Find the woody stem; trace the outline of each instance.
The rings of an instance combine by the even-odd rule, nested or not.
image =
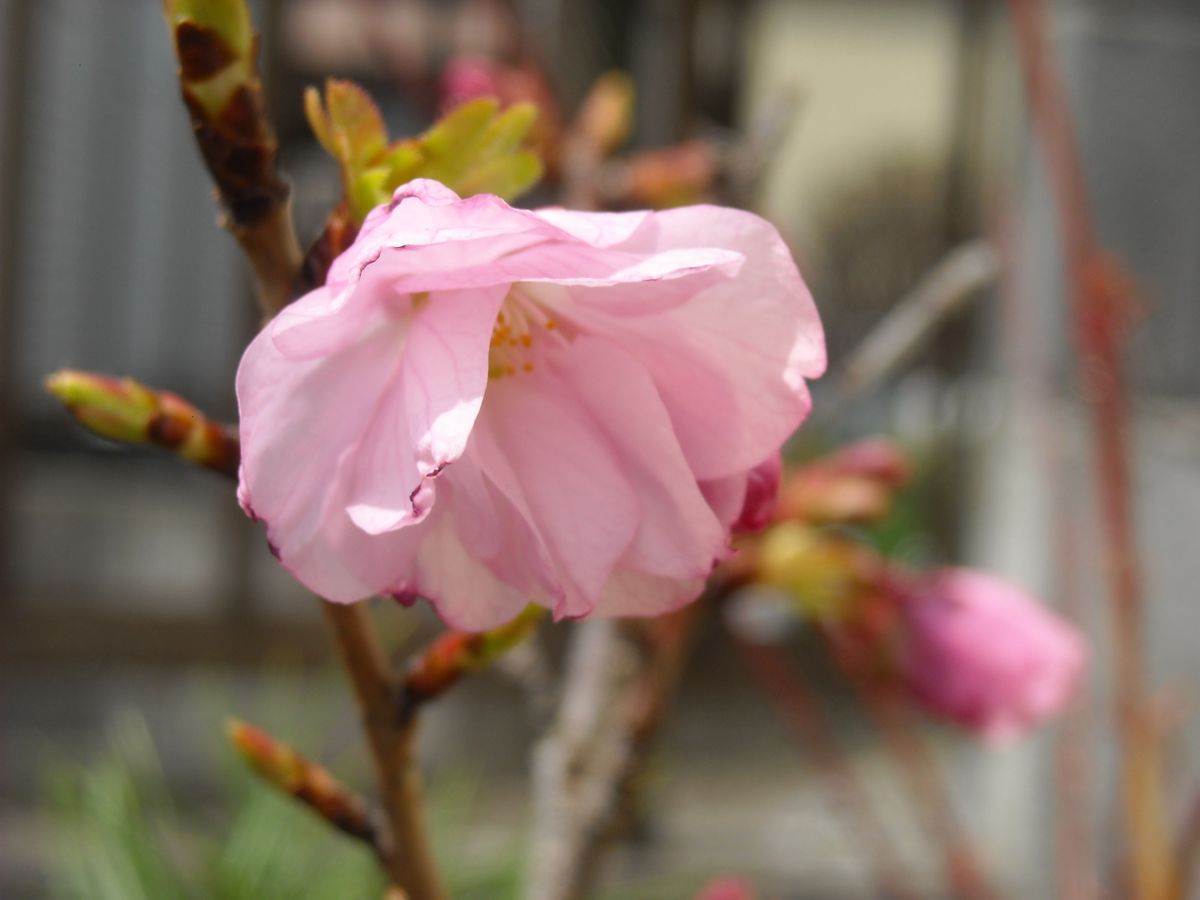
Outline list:
[[[444,900],[448,896],[440,880],[430,843],[425,819],[422,780],[415,756],[415,745],[418,716],[402,717],[396,699],[396,682],[366,606],[362,603],[346,605],[322,601],[322,607],[358,704],[380,789],[384,811],[391,830],[390,839],[383,841],[383,856],[390,878],[410,900]]]

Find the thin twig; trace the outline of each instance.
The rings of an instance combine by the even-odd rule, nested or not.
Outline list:
[[[511,621],[483,632],[446,631],[410,658],[400,686],[400,701],[401,715],[406,718],[415,714],[418,708],[440,696],[466,675],[484,668],[503,657],[534,634],[546,611],[543,607],[532,605]]]
[[[564,688],[555,725],[534,750],[532,779],[534,832],[531,847],[531,864],[528,897],[532,900],[567,900],[581,896],[595,860],[595,848],[603,839],[618,807],[615,783],[626,766],[632,746],[629,734],[615,724],[623,717],[621,697],[635,677],[638,663],[634,649],[622,639],[616,622],[598,619],[576,625],[569,650]]]
[[[1196,793],[1190,800],[1183,823],[1179,829],[1175,850],[1176,870],[1170,900],[1185,900],[1193,895],[1192,891],[1198,862],[1200,862],[1200,793]]]
[[[986,876],[968,832],[960,822],[937,761],[917,730],[910,714],[902,708],[898,697],[851,666],[842,666],[842,670],[863,700],[866,708],[883,735],[892,757],[908,782],[916,811],[924,822],[926,831],[942,851],[945,873],[955,896],[964,900],[995,900],[999,895]]]
[[[259,776],[303,805],[342,832],[366,843],[386,865],[386,848],[379,842],[379,830],[362,798],[337,780],[329,771],[263,730],[236,719],[230,719],[226,726],[227,736],[234,748]]]
[[[323,601],[322,606],[358,702],[381,792],[383,807],[391,829],[390,844],[385,844],[387,867],[391,878],[413,900],[440,900],[447,896],[438,875],[424,817],[424,802],[421,776],[414,751],[417,721],[413,716],[402,722],[396,698],[396,684],[365,603],[339,604]]]
[[[883,381],[906,363],[940,325],[997,279],[999,268],[995,255],[984,240],[974,240],[952,250],[925,274],[915,288],[898,301],[890,312],[861,342],[841,369],[835,382],[834,399],[825,408],[840,409],[849,401]]]
[[[877,816],[866,791],[856,776],[824,717],[817,699],[780,650],[768,644],[751,643],[728,629],[749,670],[762,687],[783,720],[795,731],[818,766],[831,794],[838,800],[834,805],[855,831],[864,851],[860,856],[872,869],[881,896],[915,900],[922,896],[892,845],[885,828]]]
[[[1166,832],[1157,745],[1146,715],[1146,698],[1142,585],[1132,516],[1127,404],[1121,357],[1123,322],[1130,289],[1121,272],[1099,247],[1092,223],[1081,159],[1065,93],[1053,68],[1045,34],[1043,5],[1036,0],[1009,0],[1033,124],[1044,154],[1063,239],[1079,376],[1092,416],[1096,487],[1101,505],[1105,563],[1110,587],[1116,692],[1116,718],[1121,749],[1121,787],[1125,831],[1132,859],[1130,888],[1136,900],[1160,900],[1170,888],[1172,863]]]

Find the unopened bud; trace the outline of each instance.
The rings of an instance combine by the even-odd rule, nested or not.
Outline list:
[[[152,389],[130,379],[72,370],[62,370],[46,378],[46,389],[61,401],[80,424],[102,437],[126,444],[147,444],[161,447],[189,461],[236,477],[240,454],[239,440],[232,429],[208,419],[196,408],[173,393]]]
[[[226,725],[227,736],[233,747],[258,774],[271,784],[298,800],[343,832],[370,842],[375,840],[375,832],[364,801],[337,781],[326,769],[304,757],[291,747],[277,740],[266,732],[239,720],[230,719]]]
[[[865,523],[880,519],[890,511],[896,490],[910,478],[910,468],[903,454],[887,439],[870,439],[849,445],[827,456],[793,471],[782,488],[778,512],[779,519],[799,519],[812,523]]]
[[[719,162],[716,151],[705,141],[693,140],[670,147],[645,152],[631,157],[623,164],[617,192],[631,205],[664,208],[698,203],[710,194],[719,173]]]
[[[414,656],[403,681],[403,697],[405,705],[412,707],[425,702],[443,693],[464,675],[485,668],[514,647],[533,635],[545,612],[544,608],[531,605],[512,621],[493,629],[476,633],[449,631],[435,639],[429,646]]]
[[[164,14],[172,34],[180,69],[180,80],[192,95],[214,119],[221,111],[238,85],[255,78],[254,35],[251,19],[245,0],[164,0]]]
[[[627,74],[617,71],[611,71],[600,76],[593,85],[583,103],[575,125],[575,136],[587,142],[598,156],[605,157],[617,151],[627,140],[632,129],[635,96],[633,81]]]

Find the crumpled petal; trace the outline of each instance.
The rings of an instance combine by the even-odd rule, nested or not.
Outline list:
[[[593,330],[619,335],[621,344],[644,365],[653,378],[670,413],[683,450],[698,479],[715,479],[752,468],[781,445],[807,415],[811,401],[804,381],[822,375],[826,364],[823,335],[817,311],[785,244],[771,225],[753,214],[707,205],[666,211],[655,216],[654,250],[667,250],[696,245],[719,246],[741,253],[745,258],[736,278],[724,280],[696,294],[688,302],[663,312],[639,316],[611,314],[587,319]]]
[[[554,379],[541,373],[537,387],[517,383],[517,379],[505,379],[490,386],[486,411],[477,424],[473,449],[483,471],[510,502],[520,510],[547,549],[553,569],[551,579],[558,585],[562,596],[554,610],[557,618],[584,616],[593,609],[614,566],[634,538],[642,513],[637,495],[606,444],[605,436],[571,401]]]
[[[368,336],[348,349],[330,356],[297,362],[280,355],[267,329],[258,335],[245,352],[237,376],[242,455],[240,496],[247,511],[269,523],[268,536],[277,550],[288,559],[326,526],[336,511],[329,509],[331,475],[338,470],[343,455],[357,445],[371,423],[377,407],[401,360],[395,349],[403,340],[401,327],[379,316]]]
[[[408,320],[403,347],[395,348],[401,360],[359,445],[350,479],[348,512],[353,522],[368,533],[377,534],[419,521],[427,512],[431,497],[422,506],[417,495],[428,480],[463,453],[488,383],[488,352],[492,329],[507,287],[502,286],[478,290],[441,292],[426,299]]]
[[[667,412],[651,379],[637,362],[617,345],[603,339],[580,337],[568,353],[559,354],[554,369],[600,431],[641,503],[642,517],[633,541],[621,560],[625,566],[647,573],[690,579],[707,576],[715,560],[728,556],[728,535],[704,497],[678,443]]]

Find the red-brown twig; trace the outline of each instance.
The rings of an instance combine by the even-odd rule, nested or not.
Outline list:
[[[1200,794],[1196,794],[1191,800],[1184,820],[1180,828],[1175,848],[1176,871],[1172,891],[1169,895],[1170,900],[1186,900],[1193,895],[1192,891],[1197,865],[1200,860]]]
[[[357,699],[381,792],[384,811],[391,829],[388,841],[383,843],[386,866],[393,881],[413,900],[439,900],[446,897],[435,863],[424,818],[424,804],[421,776],[415,755],[416,721],[412,716],[403,721],[396,701],[396,685],[366,605],[362,603],[346,605],[322,601],[322,606]]]
[[[1111,613],[1116,689],[1116,718],[1121,748],[1121,790],[1124,825],[1131,855],[1130,890],[1136,900],[1159,900],[1168,888],[1172,868],[1163,812],[1157,744],[1147,721],[1142,590],[1131,507],[1127,405],[1121,359],[1121,344],[1131,289],[1116,264],[1101,251],[1094,233],[1079,152],[1065,94],[1052,66],[1039,0],[1009,0],[1030,110],[1046,161],[1063,239],[1080,382],[1091,409],[1096,463],[1095,478],[1101,506],[1105,561],[1112,599]]]
[[[385,852],[379,841],[378,831],[363,799],[340,783],[323,767],[305,757],[290,746],[279,741],[263,730],[236,719],[229,719],[226,730],[230,742],[247,763],[266,781],[294,798],[339,830],[368,844],[383,860]]]
[[[729,633],[752,674],[762,687],[782,718],[799,736],[806,750],[811,753],[827,783],[830,793],[840,800],[836,807],[845,812],[847,821],[857,834],[865,851],[862,855],[872,867],[875,879],[882,896],[916,900],[921,894],[892,846],[884,826],[877,816],[866,791],[857,778],[825,719],[817,699],[782,652],[769,644],[750,643],[729,629]]]
[[[483,632],[465,632],[450,630],[440,635],[426,647],[411,657],[402,680],[400,701],[401,715],[407,717],[415,713],[418,707],[440,696],[467,674],[484,668],[533,635],[546,610],[537,606],[530,606],[512,621]]]
[[[842,666],[842,671],[854,686],[875,723],[885,737],[887,747],[908,782],[916,810],[924,822],[926,831],[942,852],[946,877],[955,896],[967,900],[995,900],[998,894],[987,878],[968,833],[959,820],[937,761],[917,730],[911,716],[902,706],[902,700],[885,686],[874,681],[852,666]]]

